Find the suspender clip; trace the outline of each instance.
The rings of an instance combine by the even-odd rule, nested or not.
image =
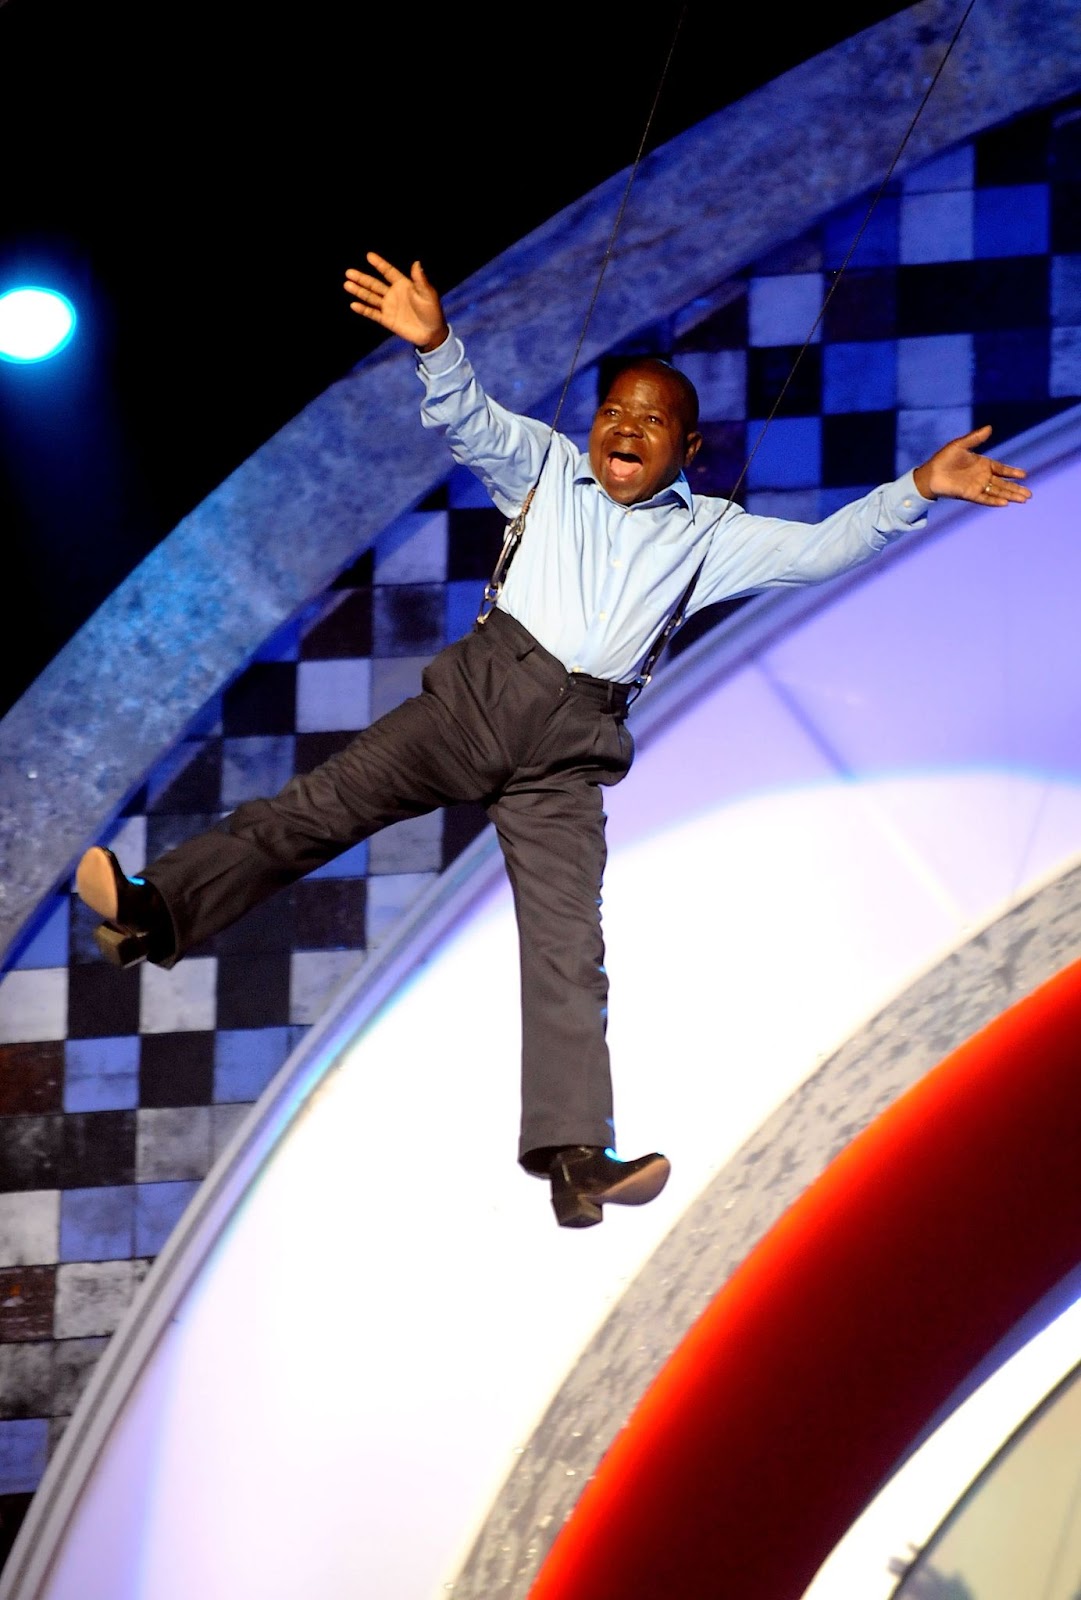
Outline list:
[[[483,592],[482,603],[476,619],[478,625],[484,624],[498,600],[508,568],[521,540],[527,511],[535,492],[531,489],[520,512],[507,526],[502,548],[494,570]]]
[[[494,583],[490,581],[484,587],[481,606],[476,619],[477,625],[483,625],[495,607],[502,589],[502,583]]]
[[[652,679],[652,673],[640,673],[630,684],[625,708],[629,709]]]

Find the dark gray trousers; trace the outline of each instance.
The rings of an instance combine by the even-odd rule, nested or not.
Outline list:
[[[519,932],[522,1018],[522,1112],[519,1158],[530,1171],[546,1168],[543,1151],[578,1144],[613,1146],[612,1093],[606,1037],[607,991],[600,909],[606,843],[601,787],[618,783],[630,767],[634,749],[615,686],[570,673],[515,620],[495,610],[484,625],[438,654],[423,674],[422,691],[359,733],[346,748],[309,774],[292,779],[276,797],[242,803],[218,826],[176,847],[143,869],[168,905],[176,936],[176,958],[232,923],[261,901],[391,823],[458,802],[481,802],[496,828],[511,884]]]

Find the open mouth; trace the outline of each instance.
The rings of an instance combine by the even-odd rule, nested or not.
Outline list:
[[[619,481],[631,477],[642,465],[641,458],[632,452],[614,451],[609,454],[608,461],[609,473],[612,479]]]

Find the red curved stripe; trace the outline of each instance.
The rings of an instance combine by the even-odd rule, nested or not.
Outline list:
[[[540,1571],[529,1600],[798,1600],[826,1556],[931,1419],[984,1357],[1081,1259],[1081,966],[1080,961],[1004,1014],[931,1071],[847,1147],[750,1254],[674,1353],[607,1454]]]

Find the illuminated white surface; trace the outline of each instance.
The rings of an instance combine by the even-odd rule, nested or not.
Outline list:
[[[903,561],[880,569],[725,679],[642,747],[632,778],[610,794],[610,858],[605,897],[619,1145],[626,1154],[662,1147],[675,1162],[669,1189],[644,1211],[610,1210],[602,1227],[578,1233],[555,1228],[544,1187],[517,1170],[517,950],[509,894],[500,882],[357,1038],[273,1156],[204,1269],[142,1379],[80,1504],[47,1593],[56,1600],[292,1599],[298,1593],[424,1600],[452,1581],[506,1473],[585,1342],[682,1211],[763,1119],[860,1025],[976,929],[1081,856],[1081,765],[1076,674],[1044,636],[1046,569],[1019,562],[1007,534],[1056,551],[1055,586],[1077,593],[1080,560],[1069,496],[1052,473],[1039,487],[1041,512],[978,513]],[[971,560],[953,560],[953,539],[974,539],[977,522],[991,573],[971,600]],[[1015,681],[1003,663],[1006,645],[1027,666]]]
[[[760,798],[641,841],[613,864],[608,910],[619,998],[613,1023],[626,1150],[662,1145],[676,1163],[668,1191],[643,1212],[610,1212],[603,1227],[578,1234],[554,1228],[544,1187],[515,1170],[516,958],[509,896],[500,889],[374,1023],[326,1082],[272,1163],[191,1296],[120,1431],[122,1454],[108,1459],[81,1511],[90,1526],[127,1498],[131,1471],[140,1479],[138,1567],[119,1543],[96,1558],[91,1582],[76,1540],[51,1594],[97,1600],[291,1596],[312,1583],[325,1595],[435,1596],[453,1576],[493,1495],[575,1356],[629,1279],[701,1186],[801,1078],[960,930],[877,824],[873,794],[848,785]],[[1016,784],[939,781],[942,808],[1017,804]],[[683,886],[683,932],[643,949],[639,929],[657,926],[670,899],[673,873]],[[679,1021],[657,1002],[664,995],[710,997]],[[1081,839],[1081,792],[1069,798],[1075,839]],[[291,1531],[292,1540],[267,1539],[267,1527]],[[757,864],[770,859],[765,893]],[[488,1000],[477,1007],[477,974]]]
[[[140,1482],[137,1565],[122,1540],[96,1557],[90,1581],[78,1537],[50,1593],[85,1600],[282,1597],[314,1584],[322,1595],[434,1596],[453,1578],[492,1497],[574,1358],[627,1281],[704,1183],[817,1061],[961,932],[877,822],[876,791],[847,785],[765,797],[678,825],[614,858],[607,908],[619,1000],[613,1019],[624,1149],[664,1146],[676,1163],[667,1192],[643,1212],[610,1212],[603,1227],[578,1234],[554,1228],[544,1187],[515,1170],[516,958],[509,896],[500,889],[376,1021],[328,1079],[272,1163],[182,1311],[81,1511],[87,1531],[128,1499],[131,1472]],[[1016,781],[938,780],[940,807],[985,813],[1019,803]],[[682,886],[681,930],[643,949],[640,928],[661,926],[674,875]],[[658,995],[709,997],[679,1018],[658,1003]],[[1056,796],[1081,840],[1081,791]],[[488,1002],[477,1007],[477,974]],[[770,860],[765,891],[758,864]]]

